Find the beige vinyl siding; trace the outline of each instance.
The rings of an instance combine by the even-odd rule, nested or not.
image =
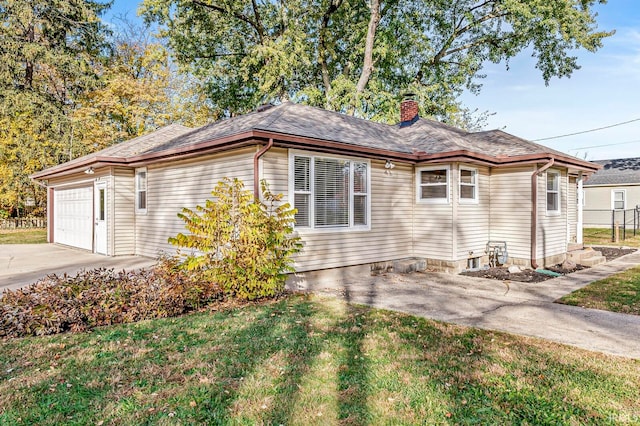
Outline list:
[[[534,171],[534,167],[522,167],[520,168],[495,168],[491,170],[490,183],[490,241],[507,241],[508,256],[523,259],[530,259],[531,209],[531,175]]]
[[[384,162],[372,160],[370,189],[371,205],[371,223],[370,230],[341,230],[337,231],[296,229],[304,244],[303,251],[296,256],[294,266],[298,272],[313,270],[355,265],[395,259],[411,256],[411,235],[412,229],[411,217],[413,194],[413,167],[399,164],[389,173],[384,167]],[[287,150],[273,150],[268,152],[263,158],[263,173],[270,183],[273,191],[288,194],[289,158]],[[286,176],[287,180],[281,180]]]
[[[93,186],[94,182],[99,179],[104,179],[110,176],[111,170],[108,168],[99,168],[101,169],[96,169],[94,174],[90,175],[81,172],[59,177],[48,179],[48,187],[68,187],[89,186]]]
[[[538,216],[537,239],[537,249],[536,258],[540,259],[559,254],[565,253],[567,248],[567,211],[566,207],[567,193],[567,177],[566,170],[560,170],[551,168],[538,177]],[[551,171],[560,172],[560,181],[559,185],[560,195],[559,206],[560,204],[560,214],[551,214],[547,212],[547,175]]]
[[[461,166],[477,169],[478,187],[478,203],[459,202],[457,194],[455,198],[457,212],[454,216],[454,224],[455,230],[454,234],[457,238],[456,243],[456,260],[461,260],[473,257],[478,257],[485,254],[486,244],[489,239],[490,201],[490,178],[488,168],[461,164]],[[457,181],[456,183],[456,193],[457,191]]]
[[[134,169],[130,168],[115,168],[113,172],[114,177],[112,211],[112,221],[113,247],[112,252],[114,256],[135,254],[135,223],[134,204],[135,200],[134,187]]]
[[[288,149],[273,148],[263,155],[260,161],[260,179],[266,179],[270,189],[274,194],[288,194],[288,169]]]
[[[444,164],[440,165],[428,165],[427,167],[443,166],[449,168],[449,203],[445,204],[435,203],[431,203],[417,200],[417,190],[415,178],[416,174],[414,172],[414,181],[412,185],[414,192],[413,196],[414,204],[414,253],[417,257],[451,261],[452,260],[454,251],[453,240],[453,224],[454,204],[454,187],[456,186],[453,182],[458,180],[454,176],[457,172],[451,164]],[[417,170],[421,169],[418,165]]]
[[[568,241],[574,243],[576,242],[577,236],[578,213],[577,204],[577,178],[574,176],[570,176],[568,180],[567,197],[567,203],[568,231]]]
[[[176,216],[184,207],[193,208],[199,204],[204,204],[205,200],[211,197],[211,191],[223,177],[238,178],[244,181],[246,188],[251,189],[253,184],[253,155],[256,149],[237,150],[221,155],[202,157],[197,159],[151,165],[147,166],[147,214],[135,214],[136,242],[136,254],[155,258],[161,251],[174,252],[175,248],[167,242],[168,238],[184,231],[184,222]]]

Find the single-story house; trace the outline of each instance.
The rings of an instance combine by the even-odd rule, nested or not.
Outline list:
[[[610,227],[612,223],[612,211],[615,211],[615,220],[625,220],[622,211],[635,209],[640,203],[640,157],[632,158],[615,159],[594,161],[593,162],[602,166],[602,169],[593,174],[584,184],[584,226],[589,227]],[[633,221],[633,214],[629,212],[627,221]]]
[[[408,99],[401,103],[401,122],[396,125],[383,124],[290,102],[262,107],[251,113],[223,120],[195,129],[173,125],[42,171],[31,176],[48,188],[48,241],[112,256],[133,254],[152,257],[175,250],[166,240],[185,229],[177,214],[182,208],[202,204],[222,177],[237,177],[254,189],[260,179],[266,179],[273,193],[281,193],[297,209],[295,230],[301,237],[305,248],[294,258],[297,273],[361,265],[367,266],[409,258],[419,259],[431,268],[453,272],[487,263],[487,242],[506,242],[510,263],[536,267],[562,262],[573,243],[581,243],[581,203],[576,198],[584,178],[597,170],[600,166],[528,141],[498,130],[469,132],[418,116],[418,102]]]

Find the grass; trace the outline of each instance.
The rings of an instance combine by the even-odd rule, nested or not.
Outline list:
[[[629,314],[640,315],[640,266],[636,267],[601,280],[592,283],[561,298],[558,302],[566,304]]]
[[[640,424],[640,361],[603,355],[540,340],[446,324],[313,296],[295,295],[274,301],[179,317],[97,329],[89,333],[18,339],[0,343],[0,424],[95,424],[99,425],[250,424],[581,424]]]
[[[627,238],[616,243],[612,242],[611,235],[611,228],[583,228],[583,240],[585,245],[606,245],[613,246],[611,245],[634,247],[640,248],[640,234],[633,236],[633,231],[627,231]],[[622,239],[622,231],[620,236]]]
[[[0,230],[0,244],[26,244],[47,243],[47,238],[46,229],[18,229],[16,230]]]

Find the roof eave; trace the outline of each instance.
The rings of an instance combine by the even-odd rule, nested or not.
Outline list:
[[[306,149],[335,154],[352,154],[368,158],[389,159],[412,164],[451,161],[469,161],[492,167],[502,167],[546,161],[552,158],[556,159],[556,164],[570,167],[589,174],[601,169],[601,165],[551,153],[540,153],[515,156],[495,156],[464,150],[460,150],[429,154],[424,152],[401,152],[345,143],[262,130],[254,129],[221,138],[206,140],[191,145],[133,156],[128,158],[120,157],[97,156],[88,158],[82,161],[53,167],[30,175],[31,179],[38,180],[75,173],[87,167],[110,166],[118,165],[133,167],[158,161],[167,161],[171,159],[185,159],[208,153],[214,153],[247,146],[274,138],[276,146],[297,149]]]
[[[430,154],[424,153],[418,153],[418,162],[422,163],[450,161],[465,161],[470,160],[477,163],[495,167],[501,167],[512,166],[522,164],[531,164],[549,160],[553,157],[555,164],[573,168],[589,173],[599,170],[602,166],[596,164],[551,153],[539,153],[514,156],[495,156],[464,150],[456,150],[447,152]]]

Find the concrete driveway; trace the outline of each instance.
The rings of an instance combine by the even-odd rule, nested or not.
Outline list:
[[[154,259],[136,256],[123,256],[111,257],[51,244],[0,245],[0,293],[6,289],[15,289],[33,283],[49,274],[54,273],[60,275],[64,273],[74,274],[83,269],[90,269],[102,267],[128,270],[148,267],[156,263]]]
[[[527,283],[511,282],[507,284],[501,281],[436,273],[417,273],[406,275],[389,274],[385,276],[348,279],[336,286],[324,285],[308,289],[317,293],[334,295],[350,302],[403,312],[427,318],[458,324],[536,337],[600,352],[640,359],[640,316],[620,314],[553,303],[559,298],[590,283],[640,264],[640,251],[598,266],[539,283]]]

